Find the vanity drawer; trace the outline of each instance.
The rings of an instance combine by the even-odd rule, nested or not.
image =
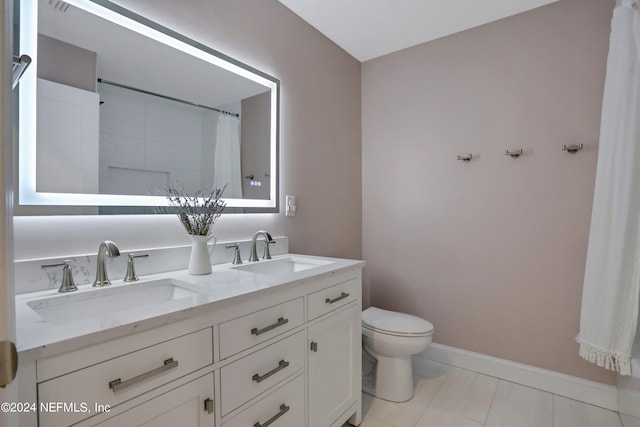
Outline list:
[[[212,336],[211,327],[167,341],[84,368],[38,384],[38,398],[40,402],[61,402],[74,405],[81,410],[83,403],[93,413],[94,404],[114,406],[143,393],[213,363]],[[40,426],[65,426],[95,414],[80,410],[76,411],[59,410],[61,412],[40,412]]]
[[[221,324],[219,328],[220,336],[220,358],[224,359],[241,351],[281,334],[302,324],[304,320],[303,307],[303,298],[293,300],[234,319]]]
[[[311,320],[321,316],[333,310],[346,305],[359,298],[361,290],[361,281],[357,278],[355,278],[313,293],[308,296],[308,319]]]
[[[223,416],[284,379],[304,368],[305,350],[305,339],[304,330],[226,366],[221,369],[221,408]]]
[[[263,426],[270,420],[274,420],[268,425],[271,427],[280,427],[305,426],[305,388],[304,375],[299,375],[298,377],[276,390],[238,414],[222,422],[222,427],[247,427],[254,426],[258,423]]]
[[[157,396],[121,413],[110,417],[106,420],[96,423],[95,419],[87,419],[76,427],[97,427],[152,426],[189,426],[214,427],[215,421],[215,414],[206,410],[207,401],[213,402],[214,388],[214,374],[210,373],[206,375]]]

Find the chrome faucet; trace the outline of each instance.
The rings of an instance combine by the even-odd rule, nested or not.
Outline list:
[[[264,252],[263,259],[271,259],[268,245],[275,243],[272,237],[268,232],[264,230],[260,230],[255,233],[252,239],[251,250],[250,259],[249,257],[249,262],[259,261],[256,248],[257,238],[261,235],[265,237],[265,248]]]
[[[120,256],[120,252],[116,244],[112,241],[106,240],[100,244],[97,255],[97,265],[96,278],[93,284],[94,287],[101,287],[110,285],[111,283],[108,277],[107,271],[105,263],[105,254],[111,258]]]

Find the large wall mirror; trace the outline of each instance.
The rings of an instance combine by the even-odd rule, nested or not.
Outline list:
[[[168,204],[161,192],[177,185],[191,193],[226,187],[224,197],[230,212],[278,212],[278,80],[118,6],[104,0],[71,0],[65,1],[35,0],[20,3],[20,50],[32,56],[33,63],[20,82],[20,104],[18,213],[34,212],[49,214],[62,207],[77,213],[147,213]]]

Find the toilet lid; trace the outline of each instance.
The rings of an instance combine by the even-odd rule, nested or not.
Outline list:
[[[374,307],[370,307],[362,312],[362,322],[364,327],[374,330],[396,334],[422,335],[432,333],[434,328],[431,323],[419,317],[403,313],[385,310]]]

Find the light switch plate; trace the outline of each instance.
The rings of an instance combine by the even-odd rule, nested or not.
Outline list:
[[[295,216],[296,212],[296,197],[292,195],[286,195],[286,199],[285,204],[286,204],[286,208],[285,212],[286,216]]]

